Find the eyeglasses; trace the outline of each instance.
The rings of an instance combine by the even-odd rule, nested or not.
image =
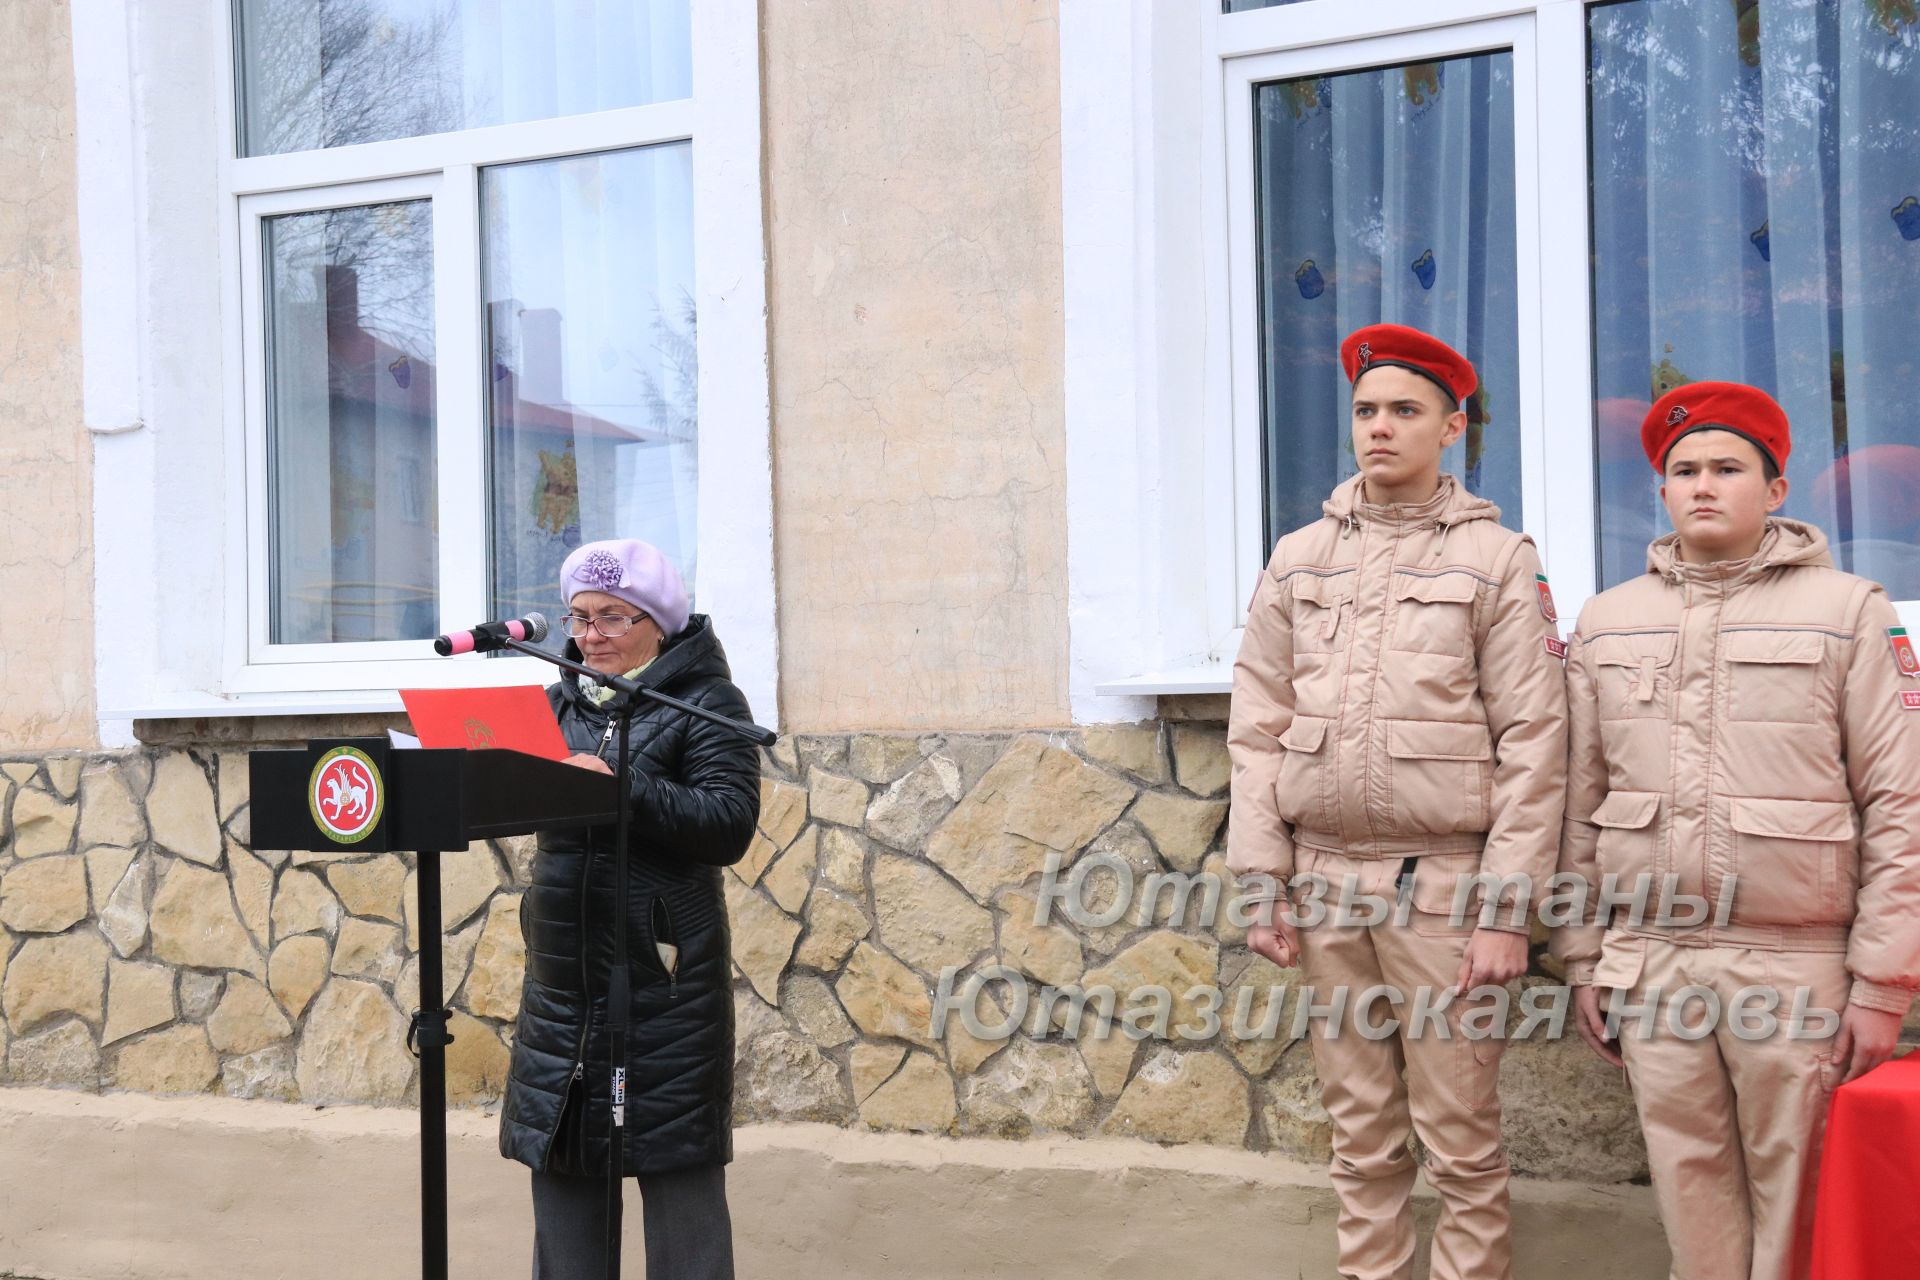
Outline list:
[[[562,629],[568,637],[577,639],[585,636],[590,627],[606,639],[615,639],[627,634],[636,623],[649,617],[643,613],[634,615],[606,614],[592,619],[570,612],[561,619]]]

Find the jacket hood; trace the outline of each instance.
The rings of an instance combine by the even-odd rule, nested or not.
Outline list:
[[[1437,491],[1428,501],[1418,504],[1373,504],[1364,499],[1364,475],[1357,474],[1338,486],[1323,505],[1323,515],[1345,523],[1358,520],[1417,524],[1431,522],[1449,527],[1478,520],[1498,521],[1501,513],[1495,504],[1468,491],[1453,475],[1442,473]]]
[[[693,680],[715,677],[731,680],[731,672],[724,651],[708,615],[694,613],[680,632],[666,641],[658,655],[637,678],[639,684],[671,693],[675,687]],[[570,701],[581,698],[579,674],[563,669],[561,679],[562,695]],[[584,659],[575,641],[568,639],[562,653],[577,663]]]
[[[1752,557],[1741,561],[1695,564],[1680,560],[1678,533],[1669,533],[1653,542],[1648,549],[1647,571],[1670,581],[1746,578],[1776,569],[1798,567],[1835,568],[1826,535],[1817,527],[1797,520],[1776,517],[1770,519],[1759,550]]]

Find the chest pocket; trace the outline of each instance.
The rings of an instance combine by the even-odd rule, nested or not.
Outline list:
[[[1391,583],[1394,607],[1391,649],[1470,658],[1474,652],[1473,615],[1480,583],[1464,573],[1449,573],[1431,577],[1396,574]]]
[[[1296,653],[1325,653],[1343,650],[1351,643],[1352,625],[1352,574],[1330,578],[1299,572],[1292,579],[1291,588],[1294,647]]]
[[[1588,643],[1596,671],[1601,716],[1603,720],[1670,718],[1672,713],[1673,679],[1672,666],[1677,645],[1676,633],[1649,633],[1628,635],[1598,636]]]
[[[1728,717],[1732,721],[1814,723],[1830,719],[1831,711],[1821,689],[1822,666],[1826,651],[1825,637],[1817,633],[1779,630],[1744,630],[1723,633],[1721,651],[1728,669]]]

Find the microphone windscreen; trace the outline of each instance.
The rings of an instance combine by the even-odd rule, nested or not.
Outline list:
[[[550,625],[545,615],[541,613],[535,612],[527,615],[525,619],[530,628],[528,638],[531,643],[540,644],[546,639],[550,631]]]

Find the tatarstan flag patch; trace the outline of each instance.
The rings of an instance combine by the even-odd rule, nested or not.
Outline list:
[[[1905,627],[1894,627],[1887,630],[1898,668],[1903,676],[1920,677],[1920,655],[1917,655],[1912,641]]]
[[[1539,596],[1542,613],[1549,622],[1558,622],[1558,617],[1548,579],[1544,574],[1536,574],[1536,588]]]

